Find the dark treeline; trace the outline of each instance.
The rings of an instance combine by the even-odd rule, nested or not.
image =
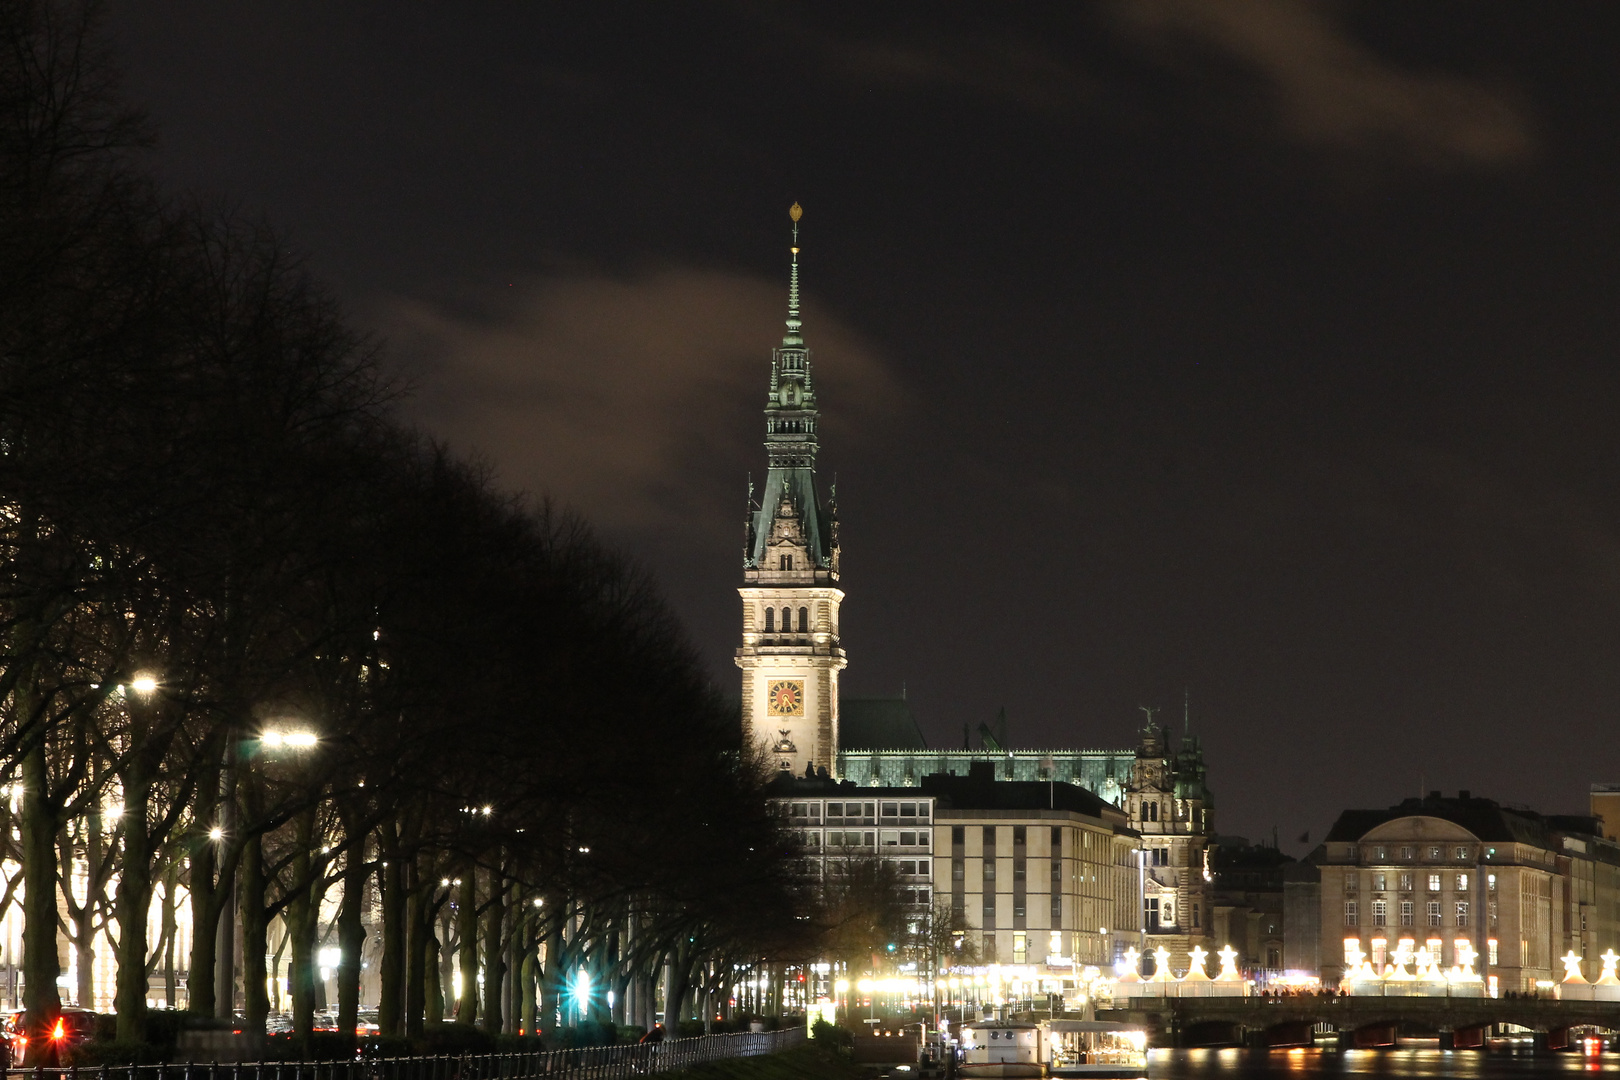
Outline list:
[[[478,1022],[490,1031],[550,1030],[562,1015],[608,1019],[607,989],[621,1021],[647,1023],[656,998],[686,1017],[750,965],[801,955],[807,948],[781,832],[766,811],[759,763],[738,758],[735,713],[716,693],[650,582],[569,515],[496,493],[484,473],[396,423],[376,348],[352,330],[270,227],[160,192],[141,163],[147,128],[119,99],[89,11],[81,4],[10,0],[0,5],[0,780],[0,836],[19,871],[0,900],[25,913],[23,976],[31,1032],[43,1034],[59,1011],[60,937],[79,953],[80,1001],[87,1000],[91,949],[115,948],[118,1037],[139,1038],[155,973],[172,989],[182,968],[191,1011],[229,1015],[238,981],[248,1028],[262,1030],[270,1006],[266,964],[285,961],[295,1033],[309,1034],[318,1004],[317,951],[336,943],[339,1031],[354,1031],[364,955],[376,957],[381,1031],[405,1036],[443,1018]],[[190,956],[176,956],[177,924],[191,924]]]

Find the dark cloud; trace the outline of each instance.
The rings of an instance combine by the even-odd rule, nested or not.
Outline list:
[[[1117,23],[1126,30],[1160,43],[1197,45],[1237,63],[1268,84],[1281,131],[1303,143],[1336,151],[1392,150],[1414,162],[1429,165],[1498,166],[1527,158],[1535,146],[1529,114],[1511,93],[1476,80],[1442,72],[1403,70],[1357,40],[1324,3],[1307,0],[1127,0],[1114,6]]]
[[[709,530],[731,525],[742,503],[742,464],[734,476],[713,468],[716,461],[748,462],[761,434],[770,341],[780,338],[786,296],[782,283],[703,269],[673,268],[634,277],[560,277],[524,282],[498,312],[469,314],[444,305],[401,299],[384,306],[383,325],[417,370],[416,415],[431,431],[496,463],[504,484],[560,499],[608,528],[657,529],[675,524]],[[878,350],[842,322],[817,311],[813,297],[806,305],[816,373],[836,388],[825,431],[841,441],[897,402],[893,377]]]

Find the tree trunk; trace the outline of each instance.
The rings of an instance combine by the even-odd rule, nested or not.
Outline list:
[[[567,1024],[561,1015],[563,982],[561,972],[563,948],[561,928],[561,918],[554,915],[545,942],[545,956],[541,971],[539,1013],[536,1024],[545,1032]],[[555,903],[557,898],[548,896],[548,903]]]
[[[358,1020],[362,948],[366,934],[362,920],[365,879],[363,839],[356,839],[346,854],[342,898],[337,918],[337,932],[339,955],[337,974],[338,1002],[338,1030],[348,1040],[355,1039]]]
[[[666,991],[665,1026],[668,1033],[673,1037],[680,1021],[686,1018],[686,1008],[687,998],[692,986],[692,963],[690,949],[684,941],[671,952],[669,963],[668,987]]]
[[[531,1036],[537,1034],[537,1001],[536,986],[539,967],[533,922],[526,922],[521,935],[522,949],[518,964],[518,974],[520,1009],[520,1034]]]
[[[456,1013],[457,1022],[471,1024],[476,1021],[478,988],[477,973],[477,951],[478,937],[476,868],[470,865],[465,868],[459,885],[457,913],[459,980]]]
[[[444,982],[442,975],[442,943],[436,931],[436,920],[431,920],[424,943],[424,990],[425,994],[424,1011],[425,1022],[429,1024],[442,1023],[445,1015]]]
[[[241,859],[239,886],[239,912],[243,936],[243,969],[245,1030],[251,1037],[263,1037],[269,1009],[267,958],[269,923],[266,900],[267,885],[263,862],[262,837],[255,835],[245,842]]]
[[[455,982],[455,957],[449,945],[452,935],[454,911],[447,894],[446,900],[435,918],[435,931],[438,943],[438,970],[439,1004],[438,1020],[442,1021],[453,1015],[451,996]]]
[[[147,820],[150,782],[144,768],[135,765],[123,775],[125,815],[124,850],[115,900],[119,930],[115,1000],[117,1038],[121,1041],[138,1041],[143,1037],[147,1007],[147,928],[152,892],[152,855]]]
[[[176,961],[178,924],[177,915],[176,892],[179,868],[179,859],[173,859],[164,876],[164,891],[162,903],[162,931],[165,941],[163,968],[166,1006],[170,1009],[177,1008],[177,984]]]
[[[484,949],[484,1029],[491,1034],[501,1034],[503,1025],[502,993],[506,968],[504,947],[505,895],[506,889],[498,871],[490,871],[490,897],[486,913],[483,939]]]
[[[313,1017],[316,1005],[316,948],[320,889],[312,883],[315,810],[306,810],[298,816],[294,842],[296,849],[290,867],[295,893],[287,909],[291,941],[290,976],[294,1039],[307,1049],[313,1032]]]
[[[216,945],[221,911],[229,892],[226,882],[218,880],[224,861],[223,842],[210,839],[206,833],[219,818],[222,801],[217,782],[205,777],[200,783],[196,819],[203,835],[190,852],[189,901],[192,918],[192,940],[188,974],[188,1011],[205,1016],[215,1014]]]
[[[61,972],[57,944],[57,872],[55,842],[58,829],[58,812],[49,799],[49,774],[43,742],[27,751],[22,762],[23,787],[21,834],[24,892],[22,903],[24,915],[23,944],[24,1004],[28,1014],[26,1065],[56,1065],[50,1055],[56,1044],[47,1037],[61,1011],[57,980]]]
[[[377,873],[382,913],[382,941],[380,960],[379,1032],[383,1035],[396,1037],[404,1034],[403,1009],[405,993],[406,959],[407,891],[404,865],[390,828],[385,828],[380,845],[382,864]]]
[[[406,910],[408,923],[406,989],[404,1019],[406,1035],[422,1034],[427,1004],[427,982],[432,932],[432,893],[422,888],[419,881],[413,881]],[[412,866],[412,879],[420,878],[417,868]]]

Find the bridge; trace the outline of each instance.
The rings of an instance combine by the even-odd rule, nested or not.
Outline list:
[[[1309,1046],[1324,1025],[1338,1033],[1342,1048],[1393,1046],[1399,1035],[1439,1035],[1443,1049],[1482,1048],[1491,1024],[1512,1024],[1535,1032],[1538,1047],[1561,1049],[1571,1045],[1572,1029],[1589,1028],[1620,1032],[1620,1002],[1576,1001],[1524,998],[1301,996],[1279,997],[1131,998],[1126,1008],[1098,1012],[1099,1018],[1121,1020],[1145,1027],[1154,1035],[1155,1045],[1181,1047],[1229,1045],[1272,1046]]]

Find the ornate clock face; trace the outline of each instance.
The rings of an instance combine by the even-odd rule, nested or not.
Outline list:
[[[781,680],[771,684],[768,693],[768,705],[770,713],[780,716],[802,716],[804,697],[802,680]]]

